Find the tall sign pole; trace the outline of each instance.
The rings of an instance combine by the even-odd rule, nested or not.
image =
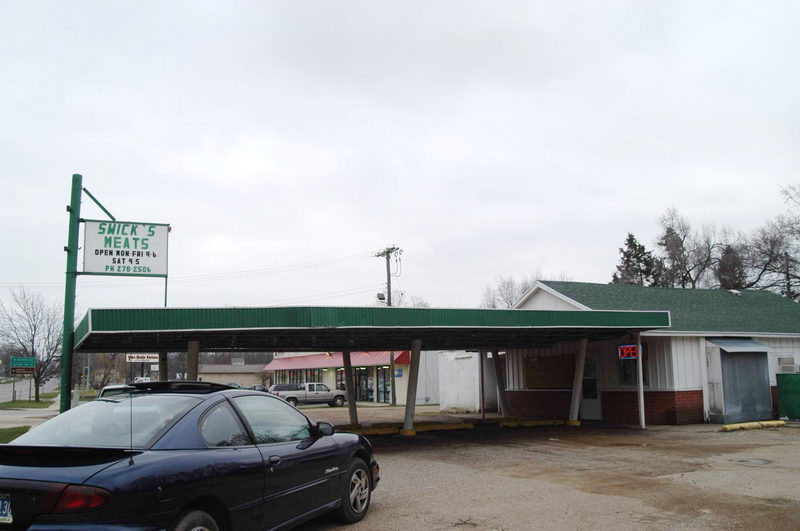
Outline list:
[[[61,368],[60,412],[64,412],[70,408],[72,384],[72,360],[74,348],[74,317],[77,275],[131,276],[140,277],[165,277],[165,306],[166,298],[167,258],[169,225],[162,223],[146,223],[127,221],[118,221],[88,190],[82,187],[82,176],[74,173],[72,183],[71,202],[67,209],[70,214],[68,244],[64,249],[67,254]],[[82,191],[112,220],[108,221],[80,219]],[[84,253],[83,270],[78,272],[78,241],[81,223],[84,223]]]
[[[60,396],[60,413],[66,412],[70,407],[72,384],[72,360],[74,344],[74,320],[78,254],[78,245],[80,222],[80,215],[82,184],[82,175],[73,173],[72,180],[71,201],[68,207],[69,218],[68,244],[64,249],[67,254],[62,346]]]

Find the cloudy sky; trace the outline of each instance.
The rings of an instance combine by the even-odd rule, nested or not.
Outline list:
[[[785,209],[779,188],[800,181],[800,44],[797,2],[712,2],[314,1],[4,1],[0,7],[0,157],[2,243],[0,247],[0,298],[7,298],[9,288],[23,286],[62,301],[71,173],[81,173],[87,188],[119,219],[170,223],[169,306],[372,305],[385,280],[385,263],[373,253],[394,243],[405,251],[394,287],[439,307],[477,307],[483,288],[502,275],[528,275],[536,271],[581,281],[608,282],[627,231],[651,247],[658,233],[658,216],[672,206],[697,225],[714,223],[748,231]],[[77,308],[162,306],[163,281],[81,276],[78,285]],[[85,197],[82,216],[102,219],[103,213]]]

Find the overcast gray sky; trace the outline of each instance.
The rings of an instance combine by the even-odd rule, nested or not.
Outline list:
[[[799,181],[800,5],[796,2],[613,2],[411,1],[393,2],[93,1],[3,1],[0,5],[0,174],[3,192],[0,297],[7,299],[9,287],[25,286],[62,301],[71,173],[82,173],[85,185],[118,219],[171,223],[169,306],[372,305],[385,279],[384,262],[369,255],[391,243],[402,247],[402,272],[393,285],[438,307],[477,307],[483,288],[500,275],[527,275],[537,270],[581,281],[609,282],[628,231],[651,247],[658,233],[657,217],[672,206],[697,225],[712,222],[748,231],[785,209],[779,188]],[[163,283],[147,279],[80,277],[77,307],[148,307],[163,305]],[[85,199],[82,216],[102,219],[101,211]]]

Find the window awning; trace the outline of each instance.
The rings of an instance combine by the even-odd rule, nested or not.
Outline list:
[[[716,338],[707,338],[709,342],[710,342],[729,353],[756,352],[772,352],[771,348],[749,338],[730,338],[726,339]]]
[[[275,358],[262,369],[265,371],[304,369],[336,368],[345,366],[341,352],[326,353],[280,358]],[[384,352],[351,352],[352,367],[390,365],[389,351]],[[395,363],[402,365],[410,364],[410,354],[407,350],[400,352],[394,352]]]

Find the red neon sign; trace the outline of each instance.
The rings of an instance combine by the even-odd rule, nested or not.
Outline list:
[[[638,345],[635,344],[631,345],[624,345],[618,346],[618,353],[619,359],[637,359],[639,356]]]

